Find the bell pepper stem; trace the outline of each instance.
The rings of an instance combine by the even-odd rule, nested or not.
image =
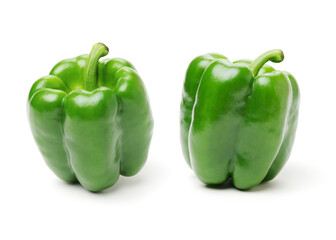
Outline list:
[[[261,55],[252,62],[251,63],[249,67],[254,77],[255,77],[258,75],[259,71],[266,62],[270,61],[276,63],[282,62],[284,58],[284,54],[283,54],[282,50],[276,49],[265,52]]]
[[[105,56],[108,54],[109,50],[107,46],[102,43],[96,43],[92,48],[85,68],[84,79],[84,89],[88,91],[92,91],[93,90],[97,87],[98,81],[98,63],[100,58]]]

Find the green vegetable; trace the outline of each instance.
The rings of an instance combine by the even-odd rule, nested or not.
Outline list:
[[[181,107],[181,139],[184,156],[187,162],[202,182],[206,184],[221,184],[231,177],[235,187],[242,189],[247,189],[274,178],[280,171],[289,157],[294,140],[298,120],[299,98],[299,89],[295,79],[291,74],[275,70],[271,66],[263,65],[268,61],[281,62],[284,57],[281,50],[272,50],[263,54],[254,61],[242,60],[231,63],[224,55],[210,54],[197,57],[190,64],[186,74]]]
[[[136,175],[146,162],[152,134],[153,121],[149,103],[144,84],[133,66],[127,61],[119,58],[98,60],[108,54],[108,48],[103,43],[98,43],[93,46],[90,55],[82,55],[75,58],[63,60],[54,66],[49,75],[41,78],[34,83],[29,93],[28,106],[29,121],[33,135],[42,154],[48,166],[61,179],[68,182],[74,182],[79,181],[84,188],[91,191],[98,191],[108,188],[116,182],[120,175],[129,176]]]

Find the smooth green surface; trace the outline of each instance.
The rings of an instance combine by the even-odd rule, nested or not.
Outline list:
[[[48,166],[58,177],[68,182],[74,182],[79,181],[82,186],[91,191],[100,191],[113,185],[121,174],[125,176],[132,176],[139,172],[146,162],[153,129],[153,120],[144,84],[134,68],[128,61],[119,58],[99,60],[99,58],[107,54],[109,49],[104,45],[99,43],[94,45],[90,55],[82,55],[75,58],[64,60],[55,65],[50,74],[36,81],[33,85],[29,94],[28,105],[28,112],[31,129],[38,146]]]
[[[271,180],[278,174],[289,157],[294,141],[298,118],[299,98],[299,90],[296,81],[289,73],[277,71],[264,64],[268,61],[281,62],[284,57],[281,50],[272,50],[263,54],[254,61],[240,60],[232,63],[220,54],[205,55],[195,58],[190,64],[186,75],[181,106],[181,140],[183,152],[187,162],[192,168],[200,180],[206,184],[221,184],[231,177],[234,185],[240,189],[247,189],[257,185],[263,181]]]
[[[212,61],[216,59],[226,59],[226,57],[222,55],[216,54],[207,54],[207,55],[196,57],[191,63],[188,68],[184,84],[182,101],[180,110],[181,110],[180,116],[181,118],[181,139],[183,155],[189,166],[191,166],[190,160],[190,156],[188,144],[188,136],[191,122],[192,114],[192,110],[195,102],[196,92],[198,88],[201,77],[205,70]]]

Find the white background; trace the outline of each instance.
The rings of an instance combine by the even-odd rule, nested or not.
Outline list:
[[[2,1],[0,5],[0,70],[1,74],[0,111],[1,164],[0,169],[0,239],[336,239],[335,227],[336,201],[335,113],[336,63],[336,18],[334,1],[272,1],[268,0],[262,1],[153,1],[31,1]],[[287,70],[297,78],[302,93],[299,125],[295,145],[288,163],[275,180],[246,191],[240,191],[231,187],[219,189],[210,189],[201,184],[184,161],[179,143],[179,106],[186,67],[194,57],[210,52],[222,53],[233,61],[242,58],[253,59],[263,52],[274,48],[281,48],[285,54],[284,62],[272,65],[281,70]],[[130,178],[121,177],[112,188],[97,194],[90,193],[78,185],[69,185],[56,178],[44,163],[31,134],[26,115],[26,102],[29,89],[35,80],[47,74],[55,63],[63,59],[89,52],[95,42],[104,42],[110,49],[109,57],[121,57],[133,62],[147,87],[155,121],[154,133],[147,164],[137,176]]]

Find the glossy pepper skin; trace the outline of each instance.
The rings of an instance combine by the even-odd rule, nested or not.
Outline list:
[[[300,96],[298,85],[293,76],[287,72],[278,71],[270,66],[264,65],[267,61],[281,62],[284,56],[281,50],[272,50],[263,54],[254,61],[242,60],[231,63],[225,56],[218,54],[209,54],[197,57],[190,63],[186,75],[183,92],[180,117],[181,143],[184,156],[187,162],[202,182],[209,185],[224,183],[228,178],[232,178],[233,185],[239,189],[248,189],[257,185],[263,181],[271,180],[279,173],[289,157],[293,144],[298,121],[299,100]]]
[[[108,54],[108,49],[102,42],[93,46],[90,55],[82,55],[75,58],[64,60],[56,64],[49,75],[41,78],[34,83],[30,91],[28,101],[28,112],[31,129],[38,146],[48,166],[61,179],[68,182],[78,182],[89,191],[100,191],[113,185],[120,175],[129,176],[136,175],[146,162],[152,134],[153,120],[147,95],[144,84],[133,66],[127,61],[119,58],[98,60]]]

